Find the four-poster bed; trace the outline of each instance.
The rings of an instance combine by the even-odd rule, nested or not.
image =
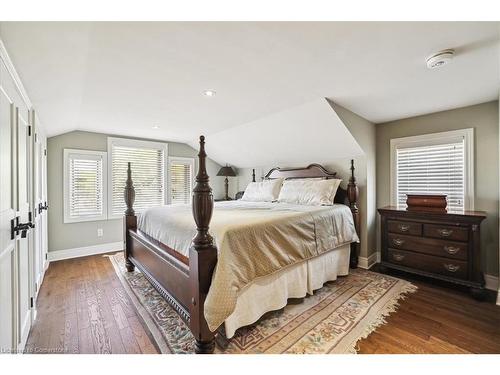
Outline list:
[[[151,283],[188,324],[195,337],[195,353],[210,353],[214,351],[216,327],[211,319],[212,330],[207,323],[205,301],[214,279],[214,270],[219,261],[227,269],[226,258],[218,258],[218,249],[213,238],[209,232],[209,228],[214,208],[213,198],[206,167],[205,139],[200,136],[199,167],[192,199],[192,213],[196,227],[196,234],[188,251],[183,253],[180,249],[170,247],[156,237],[154,238],[138,227],[138,221],[133,208],[135,197],[130,162],[124,196],[127,206],[124,222],[126,249],[125,247],[126,269],[132,272],[136,265]],[[305,168],[282,169],[272,168],[265,177],[266,180],[280,179],[336,179],[336,173],[330,173],[319,164],[312,164]],[[357,202],[359,193],[354,175],[354,164],[351,160],[351,175],[346,189],[338,188],[334,201],[348,207],[342,206],[352,217],[355,233],[359,234],[359,213]],[[359,242],[349,241],[351,249],[349,262],[352,269],[357,266]],[[160,229],[174,232],[174,225]],[[240,258],[230,258],[239,264]]]

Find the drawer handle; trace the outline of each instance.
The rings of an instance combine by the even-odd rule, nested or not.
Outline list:
[[[439,229],[438,231],[441,236],[444,237],[449,237],[453,232],[453,230],[449,229],[450,230],[446,229]]]
[[[444,264],[442,265],[446,268],[445,269],[451,272],[455,272],[459,270],[460,268],[460,266],[459,265],[449,264]]]
[[[401,254],[393,254],[393,259],[397,261],[399,261],[403,260],[405,256]]]
[[[410,228],[410,226],[409,225],[401,224],[399,226],[399,230],[402,232],[407,232]]]
[[[393,243],[397,246],[402,246],[400,245],[404,244],[405,241],[402,239],[395,238],[394,240],[393,238]]]
[[[458,253],[460,250],[460,248],[459,247],[449,246],[444,246],[444,250],[449,254],[453,255]]]

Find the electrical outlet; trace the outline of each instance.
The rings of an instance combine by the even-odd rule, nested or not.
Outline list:
[[[103,230],[102,228],[98,228],[97,231],[97,235],[98,237],[102,237],[103,235]]]

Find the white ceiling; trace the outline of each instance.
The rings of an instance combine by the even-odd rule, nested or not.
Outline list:
[[[219,132],[207,138],[206,147],[207,154],[213,159],[220,163],[229,162],[239,168],[252,168],[256,166],[277,165],[290,165],[296,163],[324,163],[341,158],[354,157],[365,154],[362,149],[327,100],[323,98],[273,114],[264,118]],[[197,142],[191,142],[191,146],[196,149],[199,147]]]
[[[200,134],[210,135],[325,97],[376,123],[498,99],[499,75],[499,46],[498,23],[465,22],[399,23],[334,22],[320,23],[222,23],[140,22],[66,23],[2,22],[0,26],[0,34],[48,134],[55,135],[76,129],[187,142],[192,142]],[[451,64],[436,70],[427,70],[424,59],[430,54],[445,48],[455,48],[458,54]],[[208,98],[201,95],[204,89],[216,89],[216,97]],[[156,123],[161,129],[151,129]]]

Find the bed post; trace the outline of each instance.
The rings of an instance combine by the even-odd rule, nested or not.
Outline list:
[[[255,169],[252,169],[252,182],[256,182],[255,175]]]
[[[129,229],[137,229],[137,218],[134,211],[133,206],[135,199],[135,191],[131,175],[131,164],[132,163],[128,162],[127,171],[127,177],[126,184],[124,192],[124,197],[127,208],[125,212],[124,224],[125,252],[125,263],[127,271],[130,272],[134,271],[135,267],[133,263],[130,261],[129,257],[132,244],[131,238],[129,233]]]
[[[350,208],[353,215],[354,223],[356,231],[360,238],[360,216],[358,207],[359,191],[354,174],[355,169],[354,166],[354,160],[351,160],[351,176],[347,188],[347,196],[349,203]],[[358,260],[360,243],[355,242],[351,244],[350,263],[350,268],[357,268],[358,264]]]
[[[212,353],[215,347],[214,334],[209,329],[204,314],[204,302],[210,286],[212,275],[217,259],[217,249],[213,244],[213,240],[211,236],[208,232],[213,209],[213,199],[212,190],[209,184],[209,177],[206,171],[206,155],[204,147],[205,143],[204,136],[200,136],[199,162],[198,173],[196,177],[196,185],[193,190],[192,205],[192,210],[197,229],[197,234],[193,240],[193,244],[190,249],[189,262],[191,301],[190,309],[190,322],[191,330],[195,339],[195,353]]]

